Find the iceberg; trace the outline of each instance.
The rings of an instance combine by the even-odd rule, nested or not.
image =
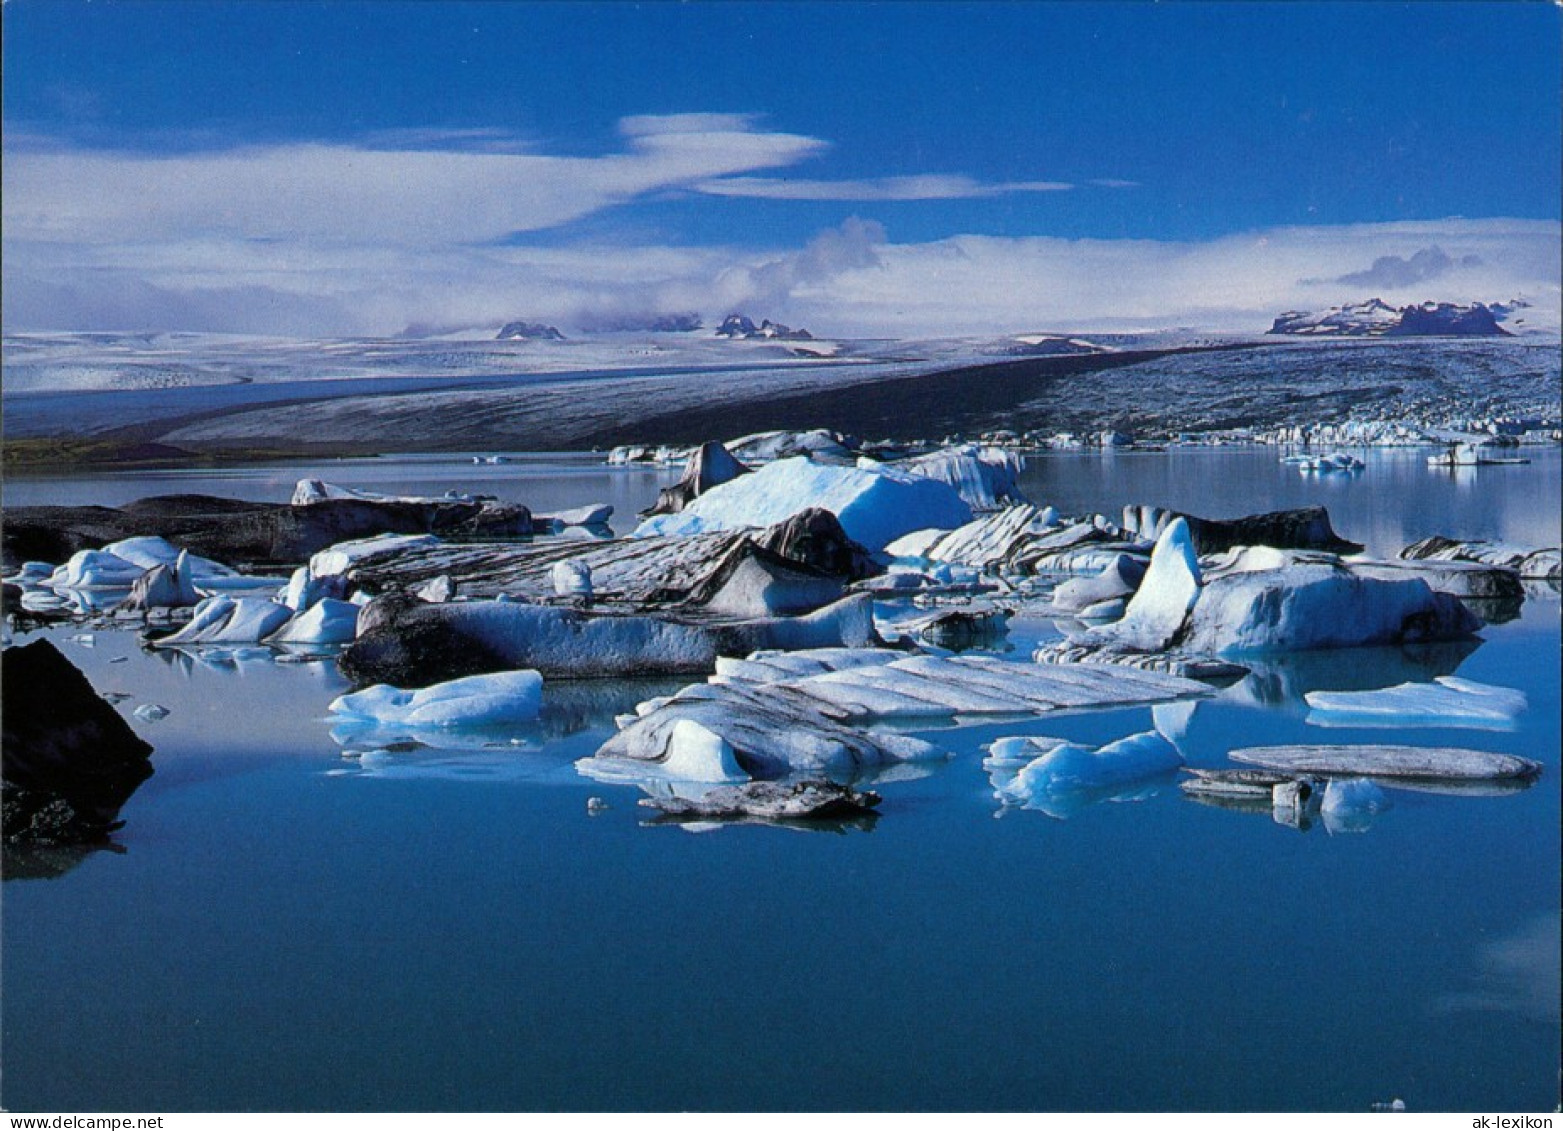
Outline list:
[[[1057,738],[1037,737],[1002,738],[994,742],[985,764],[995,796],[1004,806],[1036,810],[1062,820],[1097,802],[1108,800],[1136,800],[1153,792],[1158,780],[1182,765],[1182,758],[1165,738],[1153,731],[1126,737],[1095,750]]]
[[[1034,756],[1016,771],[1013,778],[998,793],[1006,803],[1025,804],[1040,795],[1099,789],[1134,783],[1178,769],[1184,762],[1174,746],[1155,730],[1123,738],[1094,750],[1074,743],[1047,738],[1000,738],[991,747],[992,755],[997,762],[1010,761],[1030,750]]]
[[[360,606],[352,602],[329,598],[322,598],[302,612],[296,614],[278,630],[265,638],[268,644],[331,645],[348,643],[355,638],[357,621]]]
[[[1016,548],[1025,543],[1030,535],[1042,534],[1058,522],[1054,509],[1022,504],[988,514],[953,530],[933,528],[911,532],[885,546],[885,553],[897,558],[954,563],[985,569],[998,567],[1007,562]]]
[[[494,600],[430,604],[415,600],[396,606],[381,601],[366,608],[359,635],[338,661],[347,675],[360,681],[420,683],[446,675],[531,667],[551,678],[695,674],[713,671],[718,656],[744,654],[763,648],[800,648],[866,645],[875,642],[871,598],[855,594],[804,616],[728,620],[667,612],[648,613],[602,612]]]
[[[1149,565],[1121,620],[1112,630],[1113,637],[1128,647],[1144,651],[1160,651],[1172,644],[1180,634],[1189,611],[1201,597],[1201,574],[1192,536],[1186,521],[1180,517],[1169,523],[1158,537]]]
[[[691,719],[682,719],[675,723],[671,731],[664,760],[659,765],[666,777],[701,782],[731,782],[748,780],[748,775],[738,766],[732,747],[719,735]]]
[[[388,555],[407,551],[415,548],[439,546],[442,540],[431,534],[411,535],[381,535],[339,542],[313,554],[308,563],[309,576],[317,580],[337,576],[344,576],[360,562],[378,555]]]
[[[787,653],[761,650],[742,660],[723,658],[709,683],[690,686],[672,696],[645,702],[581,769],[590,776],[634,781],[639,763],[663,761],[675,722],[690,718],[728,741],[740,766],[756,777],[779,777],[797,773],[856,774],[877,766],[943,757],[937,748],[919,739],[863,729],[881,720],[900,720],[931,724],[994,716],[1036,714],[1059,709],[1151,703],[1210,693],[1203,685],[1174,677],[1133,670],[1090,670],[1037,666],[970,656],[946,658],[876,649],[829,648]]]
[[[133,583],[131,590],[122,607],[131,610],[150,610],[154,608],[182,608],[197,605],[201,598],[195,588],[191,574],[190,556],[182,550],[173,564],[159,564],[149,569]]]
[[[611,504],[598,504],[570,509],[554,513],[549,519],[553,527],[557,528],[599,526],[607,524],[615,510]]]
[[[257,643],[284,625],[293,615],[293,610],[272,600],[261,598],[236,598],[220,595],[204,599],[195,609],[192,619],[177,632],[150,642],[154,648],[170,648],[197,645]]]
[[[680,512],[691,501],[714,487],[748,473],[750,469],[738,460],[720,443],[707,442],[690,455],[679,482],[671,487],[661,489],[655,504],[643,513],[642,517]]]
[[[1097,575],[1081,578],[1072,578],[1061,583],[1053,592],[1052,603],[1055,608],[1070,612],[1083,613],[1107,603],[1132,598],[1147,572],[1147,563],[1138,556],[1120,553]]]
[[[736,460],[746,464],[767,463],[798,456],[809,456],[844,462],[854,458],[844,436],[822,429],[804,431],[773,431],[757,433],[727,441],[723,447]]]
[[[942,482],[877,465],[871,468],[830,465],[798,457],[779,461],[715,487],[686,505],[680,513],[653,517],[641,523],[633,536],[680,535],[772,525],[814,506],[834,513],[849,538],[875,551],[910,531],[935,527],[952,529],[971,521],[971,509],[953,488]]]
[[[1431,590],[1421,579],[1390,580],[1356,575],[1346,564],[1334,560],[1290,565],[1277,569],[1232,572],[1209,580],[1198,593],[1180,642],[1185,649],[1219,655],[1234,655],[1462,639],[1473,634],[1482,624],[1457,598]]]
[[[543,681],[539,672],[523,670],[493,673],[452,680],[419,690],[404,690],[383,684],[337,698],[329,706],[329,711],[347,718],[413,727],[482,727],[535,720],[540,712]]]
[[[552,567],[551,574],[555,594],[559,596],[589,598],[593,595],[592,571],[589,565],[579,560],[567,560],[558,562]]]
[[[1369,778],[1335,778],[1327,783],[1319,810],[1329,832],[1364,832],[1375,816],[1390,807],[1390,802],[1383,789]]]
[[[939,481],[951,486],[974,511],[993,511],[1009,504],[1023,504],[1027,502],[1018,485],[1018,478],[1024,467],[1024,458],[1006,449],[968,444],[906,459],[895,464],[898,470]],[[873,461],[860,459],[858,467],[876,467]]]
[[[1387,779],[1428,779],[1454,781],[1483,781],[1504,779],[1529,780],[1541,774],[1541,764],[1518,756],[1458,748],[1391,745],[1352,746],[1296,745],[1237,749],[1228,753],[1231,760],[1293,775],[1310,774]]]
[[[1526,695],[1518,690],[1488,685],[1444,675],[1431,682],[1412,682],[1377,690],[1307,692],[1304,697],[1310,709],[1308,722],[1328,726],[1437,726],[1512,729],[1527,704]]]

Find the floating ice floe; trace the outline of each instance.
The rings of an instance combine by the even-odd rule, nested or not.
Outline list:
[[[933,527],[952,529],[972,520],[970,506],[948,484],[894,469],[893,465],[845,467],[798,457],[780,461],[711,489],[685,506],[680,513],[649,518],[636,529],[635,536],[680,535],[761,526],[782,522],[805,509],[819,507],[834,514],[849,537],[873,551],[911,531]]]
[[[1156,652],[1175,646],[1187,652],[1219,656],[1459,639],[1472,635],[1481,623],[1456,597],[1434,591],[1420,578],[1393,580],[1361,575],[1333,555],[1262,549],[1229,555],[1222,572],[1203,579],[1189,529],[1180,518],[1167,525],[1157,543],[1150,568],[1120,622],[1091,630],[1079,643],[1134,652]]]
[[[483,727],[536,720],[541,706],[543,678],[536,671],[511,671],[461,678],[418,690],[404,690],[382,684],[336,698],[328,708],[342,717],[410,727]]]
[[[915,531],[893,541],[885,547],[885,552],[895,558],[954,563],[985,569],[997,567],[1007,561],[1015,547],[1030,535],[1041,534],[1053,527],[1058,519],[1053,509],[1021,504],[985,515],[953,530],[933,528]]]
[[[352,602],[323,597],[300,613],[296,614],[279,629],[264,638],[269,643],[303,645],[329,645],[344,644],[354,639],[360,606]]]
[[[441,545],[441,540],[434,535],[420,534],[416,535],[383,535],[339,542],[313,554],[308,562],[308,576],[317,580],[346,574],[359,562],[379,555]]]
[[[805,648],[867,645],[875,641],[870,597],[856,594],[805,615],[724,620],[706,616],[680,616],[673,613],[602,612],[497,601],[477,601],[430,604],[417,601],[370,616],[380,606],[367,607],[358,637],[339,661],[351,677],[367,681],[417,683],[452,672],[530,667],[550,678],[692,674],[711,672],[721,654],[744,654],[762,648]]]
[[[1478,540],[1472,541],[1455,540],[1435,535],[1406,547],[1399,554],[1400,559],[1457,563],[1466,562],[1515,570],[1525,580],[1546,580],[1563,578],[1563,555],[1557,547],[1526,547]]]
[[[1299,745],[1233,749],[1228,756],[1234,761],[1294,775],[1308,774],[1389,779],[1428,779],[1454,781],[1474,781],[1504,779],[1531,779],[1541,774],[1541,764],[1518,756],[1459,748],[1388,745]]]
[[[650,789],[651,795],[640,800],[640,806],[657,809],[669,817],[726,820],[741,818],[757,818],[769,821],[815,820],[859,816],[870,813],[882,800],[876,792],[859,790],[825,780],[784,783],[753,781],[737,786],[721,785],[701,790]]]
[[[1281,463],[1297,467],[1302,472],[1326,473],[1359,472],[1367,465],[1361,459],[1346,453],[1326,453],[1315,455],[1293,455],[1282,458]]]
[[[149,722],[155,722],[164,719],[171,713],[168,708],[156,703],[147,703],[138,707],[132,712],[136,717]]]
[[[1414,682],[1377,690],[1342,692],[1315,691],[1304,694],[1310,710],[1308,722],[1326,726],[1437,726],[1512,729],[1528,702],[1521,691],[1443,675],[1430,683]]]
[[[1094,750],[1074,743],[1053,738],[1031,737],[1000,738],[993,743],[984,765],[989,771],[996,797],[1005,804],[1051,811],[1063,816],[1081,806],[1133,787],[1139,787],[1178,768],[1184,761],[1174,746],[1158,732],[1151,731],[1122,738]]]
[[[479,501],[476,496],[452,490],[441,496],[396,496],[329,483],[316,479],[299,479],[290,502],[296,507],[329,500],[351,500],[379,503],[439,504],[446,503],[471,503]]]
[[[1193,681],[1139,671],[1048,668],[976,657],[944,658],[874,649],[824,649],[794,653],[758,652],[743,660],[721,659],[711,681],[644,704],[581,770],[591,776],[632,781],[647,763],[665,763],[675,724],[690,719],[726,741],[739,765],[754,777],[778,777],[802,772],[849,774],[890,763],[942,758],[937,748],[922,740],[863,729],[880,720],[937,724],[978,717],[1045,713],[1053,710],[1155,702],[1209,693],[1209,689]]]
[[[773,431],[757,433],[727,441],[723,447],[737,460],[750,465],[773,462],[791,457],[804,456],[847,462],[855,457],[840,434],[821,429],[802,431]]]

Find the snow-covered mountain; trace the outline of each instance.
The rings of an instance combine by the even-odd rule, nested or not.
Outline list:
[[[1411,336],[1507,336],[1508,332],[1499,325],[1500,318],[1508,315],[1513,307],[1428,302],[1396,308],[1375,297],[1365,302],[1330,308],[1321,312],[1288,311],[1276,318],[1268,333],[1282,335],[1353,337]]]
[[[523,321],[514,321],[504,325],[496,336],[496,340],[538,340],[559,341],[564,340],[564,335],[554,326]]]
[[[753,340],[760,339],[795,340],[802,341],[812,340],[813,336],[807,329],[800,328],[795,330],[785,325],[765,320],[757,327],[751,319],[740,313],[733,313],[726,317],[714,335],[719,338]]]

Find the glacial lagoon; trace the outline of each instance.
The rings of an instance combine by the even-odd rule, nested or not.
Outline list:
[[[1480,644],[1302,654],[1262,665],[1245,681],[1197,703],[1090,711],[912,732],[947,749],[950,760],[886,775],[879,815],[807,827],[678,825],[636,805],[637,790],[583,779],[574,767],[614,731],[613,716],[684,681],[547,683],[539,721],[419,747],[359,751],[326,709],[348,685],[332,665],[142,652],[132,633],[71,628],[48,633],[155,748],[155,773],[129,800],[112,850],[43,852],[9,861],[4,893],[3,1093],[10,1109],[625,1110],[1363,1110],[1398,1097],[1412,1110],[1545,1110],[1557,1104],[1559,1048],[1559,595],[1534,584],[1517,616],[1486,626]],[[1526,448],[1530,465],[1432,471],[1422,450],[1370,450],[1362,473],[1311,476],[1279,463],[1274,448],[1033,456],[1021,486],[1067,514],[1155,503],[1215,518],[1322,502],[1339,532],[1384,557],[1429,534],[1558,545],[1560,452]],[[1172,736],[1189,765],[1219,766],[1233,747],[1316,741],[1460,746],[1528,756],[1546,765],[1532,787],[1489,797],[1391,790],[1392,806],[1355,832],[1196,803],[1167,779],[1045,811],[1000,804],[981,758],[996,737],[1045,734],[1094,746],[1155,728]],[[603,467],[600,455],[476,465],[467,456],[418,456],[224,470],[9,478],[4,503],[120,503],[152,493],[199,492],[282,502],[304,475],[386,492],[488,491],[543,511],[609,501],[622,532],[679,470]],[[1524,692],[1527,707],[1508,728],[1315,726],[1304,693],[1381,687],[1449,675]],[[1040,618],[1011,625],[1015,660],[1058,631]],[[159,722],[130,715],[146,702],[170,709]]]

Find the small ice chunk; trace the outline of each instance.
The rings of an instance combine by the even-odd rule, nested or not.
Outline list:
[[[149,722],[155,722],[167,717],[171,713],[168,708],[156,703],[148,703],[136,708],[133,713],[136,717]]]
[[[1388,808],[1390,803],[1385,791],[1370,778],[1332,778],[1325,788],[1321,811],[1327,815],[1333,813],[1358,812],[1376,813]]]
[[[557,562],[552,568],[551,577],[556,595],[574,597],[591,597],[593,592],[591,568],[587,563],[574,559]]]
[[[1021,743],[1049,743],[1051,749],[1020,768],[1009,783],[999,791],[1001,799],[1009,803],[1025,804],[1052,794],[1109,788],[1137,782],[1182,766],[1182,759],[1173,745],[1157,732],[1150,731],[1121,739],[1094,751],[1072,742],[1059,742],[1054,739],[1000,739],[992,746],[992,756],[1004,760],[1014,759]]]
[[[1363,832],[1372,824],[1375,817],[1391,805],[1384,791],[1372,780],[1365,778],[1331,779],[1325,788],[1320,811],[1326,830],[1332,833]]]
[[[552,517],[553,525],[560,527],[580,527],[606,525],[614,512],[614,507],[610,504],[597,504],[557,512]]]

